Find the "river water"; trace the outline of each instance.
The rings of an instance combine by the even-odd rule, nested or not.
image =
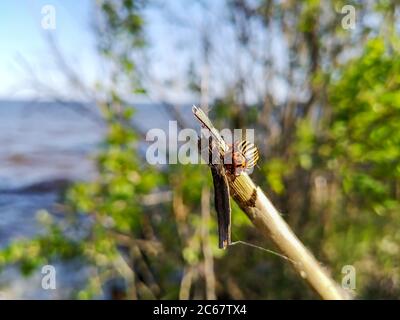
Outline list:
[[[89,117],[80,104],[67,103],[0,101],[0,249],[15,239],[31,237],[42,231],[35,217],[39,209],[54,211],[59,200],[58,192],[66,181],[89,180],[97,175],[93,162],[93,155],[105,132],[105,126],[94,117]],[[9,299],[44,299],[67,298],[73,289],[79,286],[87,276],[87,271],[83,268],[81,272],[76,272],[76,263],[57,265],[57,280],[59,284],[56,290],[42,290],[41,285],[41,274],[39,269],[31,278],[23,278],[15,268],[9,268],[0,274],[0,298]],[[151,128],[167,129],[168,120],[173,120],[161,105],[140,104],[135,106],[137,110],[134,119],[135,125],[144,133]],[[186,106],[183,113],[189,116],[190,106]]]

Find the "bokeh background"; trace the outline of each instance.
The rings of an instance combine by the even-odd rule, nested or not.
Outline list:
[[[16,1],[6,0],[0,3],[0,251],[0,298],[10,299],[318,299],[316,295],[283,259],[259,249],[239,244],[222,251],[218,249],[211,177],[206,165],[149,165],[145,157],[147,148],[146,133],[151,128],[167,129],[169,120],[178,120],[178,128],[198,128],[191,114],[191,103],[197,103],[207,110],[218,128],[254,128],[261,158],[252,176],[266,193],[298,236],[339,284],[343,281],[345,266],[354,266],[356,279],[353,293],[357,299],[398,299],[400,295],[399,245],[400,235],[400,11],[397,1],[369,1],[221,0],[173,1],[151,0]],[[271,250],[277,249],[255,229],[237,206],[233,204],[233,239]],[[57,286],[55,290],[42,289],[42,267],[49,264],[55,267]],[[162,151],[168,154],[177,150],[167,148]]]

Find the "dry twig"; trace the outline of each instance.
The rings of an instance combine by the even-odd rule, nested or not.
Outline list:
[[[351,298],[328,274],[312,254],[301,242],[296,236],[264,193],[251,179],[245,172],[239,176],[234,177],[228,175],[230,190],[231,195],[239,206],[247,215],[253,224],[266,238],[271,239],[288,259],[298,273],[323,299],[334,300],[342,300]],[[211,122],[201,109],[194,106],[193,113],[198,119],[202,119],[213,128]],[[221,150],[227,150],[227,145],[216,130],[212,130],[212,133]]]

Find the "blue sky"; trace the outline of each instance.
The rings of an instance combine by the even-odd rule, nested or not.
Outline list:
[[[56,91],[58,96],[72,99],[73,91],[69,88],[56,65],[52,56],[46,38],[49,34],[55,39],[63,54],[74,68],[80,72],[81,80],[92,87],[97,79],[104,77],[101,61],[95,47],[95,37],[91,28],[94,0],[68,1],[64,0],[0,0],[0,36],[2,40],[0,46],[0,99],[29,99],[46,98],[46,91],[31,84],[35,77]],[[197,8],[183,0],[179,0],[164,6],[173,11],[172,15],[180,16],[189,22],[189,27],[175,26],[173,21],[166,22],[164,9],[146,12],[148,40],[151,48],[148,52],[151,62],[152,73],[157,75],[158,80],[153,83],[158,93],[166,91],[181,99],[190,99],[191,95],[186,95],[187,88],[182,86],[187,83],[183,80],[187,73],[188,58],[197,58],[198,44],[200,39],[194,38],[189,29],[201,23]],[[56,30],[46,30],[42,28],[41,23],[44,16],[41,11],[44,5],[53,5],[56,11]],[[174,90],[164,90],[164,83],[170,80],[177,81]],[[190,39],[189,46],[187,40],[184,51],[180,46],[183,39]],[[165,98],[159,96],[155,98]]]
[[[93,2],[89,0],[80,0],[78,6],[76,1],[43,0],[1,0],[0,5],[0,62],[0,99],[14,99],[36,97],[38,93],[32,89],[30,70],[42,80],[50,83],[53,87],[62,90],[62,84],[56,72],[51,54],[45,39],[46,33],[50,33],[56,40],[62,50],[70,59],[78,64],[86,81],[92,81],[96,71],[95,44],[90,27],[90,8]],[[45,30],[40,26],[43,16],[41,12],[43,5],[53,5],[56,10],[56,30]]]
[[[0,0],[0,36],[2,40],[0,46],[0,99],[29,99],[46,98],[46,91],[31,84],[36,76],[43,83],[49,86],[57,92],[57,96],[65,97],[65,99],[75,99],[73,91],[68,86],[54,61],[46,39],[49,34],[55,39],[63,54],[74,68],[79,71],[82,81],[93,87],[97,79],[104,77],[101,60],[95,48],[96,40],[91,28],[94,0],[68,1],[64,0]],[[159,77],[161,86],[163,81],[169,79],[169,70],[174,70],[174,77],[186,72],[183,68],[185,58],[183,52],[178,59],[170,59],[177,56],[176,41],[177,37],[172,29],[166,29],[161,14],[147,11],[148,19],[152,23],[148,25],[149,41],[152,49],[148,51],[153,62],[152,67]],[[44,5],[53,5],[56,11],[56,30],[46,30],[42,28],[41,23],[44,16],[41,11]],[[179,1],[171,6],[174,12],[180,13],[184,12],[185,1]],[[184,89],[180,88],[176,94],[181,96]]]
[[[57,96],[66,99],[80,100],[76,93],[69,86],[55,61],[46,39],[49,34],[53,37],[71,66],[78,71],[82,82],[93,88],[97,79],[105,79],[104,64],[98,55],[96,48],[96,40],[91,27],[95,0],[83,0],[79,1],[65,0],[0,0],[0,84],[0,99],[49,99],[52,95],[42,88],[35,87],[35,78],[55,91]],[[240,68],[256,72],[254,76],[263,80],[264,74],[257,74],[258,71],[251,58],[240,60],[237,55],[238,49],[233,45],[235,36],[229,27],[221,27],[219,20],[226,15],[225,2],[220,1],[206,0],[208,10],[186,0],[165,1],[158,1],[158,6],[145,12],[147,39],[149,43],[148,57],[151,63],[146,67],[155,78],[151,80],[151,90],[157,94],[150,97],[151,100],[166,100],[178,102],[193,101],[193,96],[188,89],[186,79],[189,62],[194,61],[201,66],[201,30],[208,29],[215,44],[212,65],[214,69],[210,70],[210,90],[212,95],[222,90],[221,84],[225,85],[237,78],[235,69]],[[44,17],[41,11],[44,5],[53,5],[56,11],[56,30],[46,30],[42,28],[41,23]],[[278,34],[269,39],[261,39],[261,41],[270,41],[274,48],[272,52],[278,62],[284,62],[282,53],[285,49],[280,46]],[[274,93],[282,92],[283,84],[271,83]],[[264,81],[258,81],[262,86]]]

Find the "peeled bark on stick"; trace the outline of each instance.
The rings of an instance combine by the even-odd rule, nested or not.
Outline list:
[[[264,193],[252,180],[246,173],[243,173],[238,177],[228,176],[231,195],[238,205],[247,215],[253,224],[266,238],[271,239],[292,264],[298,273],[323,299],[332,300],[340,300],[351,299],[351,296],[340,287],[328,274],[312,254],[301,242],[296,236]],[[211,122],[208,118],[201,110],[194,106],[193,111],[194,115],[202,121],[206,117],[206,124],[213,128]],[[227,146],[222,138],[216,130],[212,130],[212,134],[221,145],[220,150],[227,150]]]

